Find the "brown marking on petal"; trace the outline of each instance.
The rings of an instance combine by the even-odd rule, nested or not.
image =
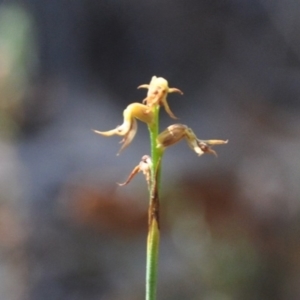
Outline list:
[[[203,142],[199,142],[198,144],[201,150],[205,153],[207,153],[212,154],[217,157],[217,155],[216,151],[215,151],[205,143]]]

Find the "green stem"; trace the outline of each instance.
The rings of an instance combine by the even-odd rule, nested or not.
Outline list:
[[[156,107],[154,111],[155,116],[155,120],[153,124],[149,127],[151,146],[152,167],[151,172],[151,182],[149,190],[150,197],[149,201],[148,220],[148,228],[147,251],[146,278],[146,300],[156,300],[157,275],[159,250],[160,231],[159,230],[159,193],[160,181],[161,165],[162,151],[156,148],[157,144],[156,139],[158,135],[159,127],[159,107]]]
[[[159,244],[159,230],[157,222],[154,221],[150,227],[149,228],[147,244],[147,254],[146,277],[146,300],[155,300],[156,298],[157,275],[158,264]]]

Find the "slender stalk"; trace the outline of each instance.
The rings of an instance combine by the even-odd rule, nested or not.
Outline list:
[[[147,251],[146,278],[146,300],[156,300],[157,274],[158,265],[159,247],[160,234],[159,215],[159,192],[160,182],[161,164],[162,152],[156,147],[157,145],[156,139],[158,134],[159,128],[159,107],[156,107],[154,112],[155,114],[155,122],[149,127],[151,146],[152,167],[151,172],[151,181],[149,191],[150,197],[149,201],[148,220],[148,228]]]

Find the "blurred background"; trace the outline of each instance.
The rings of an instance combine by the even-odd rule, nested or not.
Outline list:
[[[136,300],[144,298],[144,283],[147,222],[147,188],[142,175],[137,176],[127,187],[118,187],[115,182],[123,182],[142,156],[150,152],[146,126],[140,124],[138,133],[132,144],[118,157],[119,137],[105,138],[93,133],[90,129],[109,130],[122,123],[122,112],[129,103],[144,100],[145,90],[136,90],[137,85],[148,83],[153,75],[165,77],[171,86],[182,90],[184,95],[169,95],[171,110],[202,139],[229,139],[229,145],[217,147],[218,159],[208,154],[200,158],[183,143],[169,148],[163,161],[162,218],[162,235],[159,274],[158,299],[165,300],[295,300],[300,299],[300,101],[300,2],[296,0],[176,0],[168,1],[42,0],[0,1],[0,280],[1,300]],[[161,116],[161,129],[174,123],[162,109]]]

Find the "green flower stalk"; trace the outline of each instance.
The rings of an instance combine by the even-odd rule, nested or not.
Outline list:
[[[157,278],[158,259],[159,255],[160,227],[160,201],[161,169],[162,158],[166,148],[178,142],[183,139],[185,139],[189,147],[195,151],[199,156],[205,153],[217,154],[211,147],[215,145],[225,144],[229,141],[219,140],[201,140],[197,138],[192,129],[182,124],[173,124],[159,134],[159,116],[160,106],[163,106],[170,117],[176,119],[167,102],[167,94],[176,92],[182,95],[183,94],[178,88],[169,88],[168,83],[164,78],[153,76],[149,84],[140,85],[138,88],[148,88],[147,97],[140,103],[133,103],[127,106],[123,113],[124,120],[122,125],[118,126],[115,129],[103,132],[95,130],[93,132],[106,136],[118,135],[123,137],[122,146],[118,154],[129,145],[135,136],[137,131],[137,119],[147,124],[149,129],[151,148],[151,157],[147,155],[143,156],[140,162],[132,171],[124,183],[119,183],[120,186],[127,185],[137,173],[142,172],[144,175],[148,186],[149,194],[148,225],[146,275],[146,300],[156,300]]]

